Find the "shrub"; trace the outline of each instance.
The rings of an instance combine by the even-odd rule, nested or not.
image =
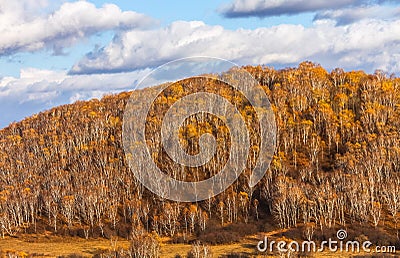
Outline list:
[[[201,235],[199,238],[200,241],[214,245],[221,244],[227,244],[237,242],[239,242],[241,238],[239,233],[238,232],[220,231],[214,231],[216,232],[211,232]]]
[[[257,225],[253,224],[239,223],[233,223],[231,224],[224,229],[227,231],[229,231],[239,233],[243,236],[247,235],[251,235],[256,233],[258,232],[258,228]]]
[[[158,242],[153,236],[146,234],[143,235],[132,237],[131,245],[129,250],[131,257],[136,258],[158,258],[159,256],[160,247]]]
[[[187,257],[190,258],[211,258],[212,256],[212,254],[210,249],[207,245],[203,245],[199,243],[201,242],[195,242],[192,246],[191,250],[188,252]]]

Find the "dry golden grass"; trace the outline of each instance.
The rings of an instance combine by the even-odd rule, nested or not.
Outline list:
[[[0,239],[0,250],[3,251],[23,252],[34,255],[37,257],[50,257],[65,256],[75,254],[87,257],[91,257],[99,251],[102,250],[111,250],[114,248],[129,248],[129,241],[123,239],[119,239],[113,243],[109,240],[103,239],[90,239],[86,240],[81,238],[67,237],[57,237],[53,236],[49,237],[45,236],[23,236],[25,237],[13,238],[7,237],[3,239]],[[224,254],[233,253],[239,253],[256,254],[255,244],[256,240],[254,239],[246,238],[245,243],[238,243],[226,245],[212,246],[210,247],[214,258]],[[163,237],[161,245],[161,257],[172,258],[178,254],[185,257],[192,247],[188,244],[169,244],[167,243],[169,239]]]
[[[256,251],[255,246],[250,246],[249,243],[245,244],[241,243],[235,243],[235,244],[212,246],[210,247],[213,257],[219,257],[225,254],[234,253],[244,253],[252,255],[256,255]],[[185,257],[191,249],[191,245],[185,244],[163,244],[161,247],[161,257],[170,258],[174,258],[178,254],[183,257]]]
[[[5,251],[25,252],[40,257],[54,257],[66,255],[75,254],[87,257],[90,257],[100,250],[111,250],[116,247],[129,248],[129,241],[118,239],[116,244],[106,239],[90,239],[88,240],[80,238],[66,237],[57,237],[53,236],[49,237],[43,236],[36,236],[34,237],[30,237],[10,238],[0,239],[0,250]]]
[[[115,241],[104,239],[85,239],[73,237],[41,236],[36,235],[34,236],[22,236],[18,238],[13,238],[7,237],[3,239],[0,238],[0,250],[4,252],[10,251],[20,253],[24,252],[32,255],[35,257],[50,257],[67,256],[73,254],[79,255],[85,257],[90,257],[102,250],[112,250],[118,248],[129,248],[129,241],[120,238]],[[238,243],[226,245],[210,246],[213,257],[219,257],[224,254],[237,253],[247,254],[252,257],[274,257],[272,256],[258,253],[256,249],[256,245],[260,238],[261,234],[258,235],[246,237],[242,243]],[[188,244],[169,244],[169,238],[161,238],[161,258],[172,258],[178,255],[185,257],[192,247]],[[325,252],[321,253],[310,254],[308,257],[327,257],[331,258],[336,257],[350,257],[353,255],[360,255],[360,253],[352,253],[339,252],[333,253]],[[396,257],[394,256],[386,256],[389,257]],[[270,235],[268,232],[266,235]]]

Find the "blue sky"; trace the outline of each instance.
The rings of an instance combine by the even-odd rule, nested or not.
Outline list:
[[[307,60],[319,63],[329,70],[338,67],[348,70],[362,69],[371,73],[378,69],[399,75],[400,71],[400,3],[394,0],[339,0],[335,1],[315,0],[275,0],[163,1],[159,0],[137,1],[99,0],[95,1],[27,0],[12,1],[0,0],[0,103],[0,128],[25,117],[54,106],[92,98],[98,98],[107,93],[131,89],[138,80],[154,68],[166,62],[190,56],[210,56],[227,59],[239,64],[263,64],[278,68],[295,66],[300,62]]]

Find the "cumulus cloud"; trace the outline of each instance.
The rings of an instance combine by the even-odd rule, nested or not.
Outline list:
[[[314,21],[318,20],[322,20],[326,19],[336,21],[337,25],[346,25],[358,21],[366,19],[379,19],[386,20],[395,19],[400,16],[400,7],[385,6],[377,5],[373,5],[369,6],[364,6],[349,8],[345,8],[337,10],[330,10],[319,13],[315,16]]]
[[[256,17],[267,17],[285,15],[294,15],[306,12],[317,12],[325,10],[335,10],[348,7],[364,6],[376,3],[381,4],[385,2],[396,2],[393,0],[338,0],[334,1],[316,0],[311,1],[309,0],[234,0],[233,2],[220,8],[220,12],[227,18],[247,17],[251,16]]]
[[[144,15],[131,11],[121,11],[119,7],[113,4],[105,4],[101,8],[97,8],[94,4],[84,1],[72,2],[67,2],[61,5],[58,10],[50,14],[43,12],[49,4],[46,0],[28,0],[14,1],[0,0],[0,55],[8,55],[23,51],[34,51],[47,48],[54,50],[55,53],[61,53],[63,48],[70,46],[79,40],[103,31],[110,30],[141,28],[149,27],[154,24],[154,20]]]
[[[235,0],[235,1],[225,6],[221,7],[221,13],[226,17],[230,18],[254,16],[259,17],[266,17],[284,15],[291,15],[298,14],[304,12],[312,12],[320,10],[335,9],[351,5],[355,3],[360,2],[360,0],[339,0],[335,1],[317,0],[313,1],[307,0]]]
[[[67,74],[67,71],[62,71],[42,70],[34,68],[26,68],[21,70],[19,78],[11,77],[6,77],[0,78],[0,110],[3,111],[0,117],[0,129],[15,120],[19,120],[25,117],[44,110],[58,105],[71,103],[80,100],[85,100],[93,98],[99,98],[107,93],[113,93],[130,90],[136,87],[137,83],[151,71],[149,69],[145,69],[127,73],[86,75],[78,75],[72,76]],[[8,110],[13,112],[3,112]]]
[[[186,57],[189,55],[219,55],[225,48],[217,38],[224,36],[224,28],[221,26],[208,26],[204,23],[200,21],[194,21],[188,22],[182,21],[178,21],[165,28],[145,31],[134,30],[123,32],[117,35],[111,43],[107,46],[89,53],[77,64],[70,71],[71,74],[76,74],[129,71],[146,67],[153,67],[178,58]],[[229,41],[233,39],[224,37],[222,40]],[[232,53],[231,57],[238,54]],[[212,42],[214,39],[219,41]]]
[[[179,58],[196,55],[202,55],[213,56],[231,60],[240,64],[277,64],[290,65],[306,60],[312,60],[328,67],[340,67],[352,69],[363,69],[370,71],[376,69],[384,69],[390,72],[399,72],[400,68],[398,64],[400,60],[397,51],[400,47],[400,20],[363,20],[359,22],[343,26],[336,26],[335,22],[328,20],[315,21],[313,26],[308,28],[301,25],[280,25],[268,28],[228,30],[220,26],[211,26],[201,22],[194,21],[190,22],[178,21],[165,28],[143,31],[134,30],[120,33],[110,44],[89,54],[72,67],[70,74],[109,73],[119,71],[126,71],[155,66]]]

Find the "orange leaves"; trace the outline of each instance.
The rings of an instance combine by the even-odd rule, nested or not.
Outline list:
[[[357,85],[361,82],[362,78],[365,78],[366,74],[362,71],[351,71],[347,73],[347,77],[352,85]]]
[[[195,205],[190,205],[189,210],[189,212],[194,214],[197,213],[197,206]]]
[[[9,141],[13,142],[13,144],[20,144],[22,139],[23,138],[19,135],[8,135],[7,138]]]
[[[339,94],[335,95],[334,99],[337,104],[340,108],[344,108],[348,101],[348,96],[346,94],[342,93],[337,93]]]
[[[249,199],[249,197],[247,193],[242,191],[239,193],[239,195],[240,199],[247,202]]]
[[[66,195],[68,196],[64,196],[62,200],[64,204],[73,204],[75,201],[75,196],[73,195]]]
[[[115,128],[121,126],[122,123],[120,118],[118,117],[110,116],[108,119],[108,123],[110,126]]]
[[[115,142],[115,136],[114,135],[110,135],[110,140],[111,142]]]
[[[307,127],[311,127],[313,124],[314,123],[310,120],[302,120],[301,123],[301,125]]]
[[[49,148],[43,148],[42,150],[44,155],[46,156],[50,156],[50,152]]]
[[[383,81],[382,84],[382,91],[386,93],[393,93],[394,89],[394,83],[391,81]]]
[[[31,193],[31,189],[29,187],[25,187],[27,188],[24,188],[23,193],[26,193],[24,194],[29,195]]]
[[[8,199],[9,194],[10,196],[10,191],[6,190],[2,190],[4,191],[0,191],[0,204],[3,203],[5,203]]]
[[[189,138],[193,138],[197,136],[198,136],[199,132],[198,131],[198,127],[197,127],[193,124],[189,124],[186,128],[185,133]]]
[[[97,117],[97,113],[94,111],[90,111],[89,113],[89,117],[93,118]]]

